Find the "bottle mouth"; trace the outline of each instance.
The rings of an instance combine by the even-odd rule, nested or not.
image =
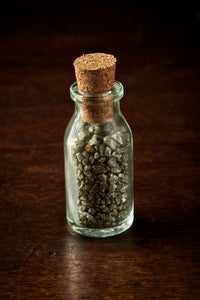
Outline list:
[[[119,81],[115,80],[114,84],[113,89],[104,93],[96,94],[88,94],[83,92],[78,89],[77,82],[74,82],[70,87],[70,95],[73,101],[77,102],[80,104],[86,104],[87,102],[90,104],[101,104],[98,102],[107,102],[111,103],[119,101],[123,96],[124,95],[124,91],[123,86]]]

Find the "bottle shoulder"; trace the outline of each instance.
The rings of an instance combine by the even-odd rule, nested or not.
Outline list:
[[[64,138],[65,146],[78,146],[82,144],[87,145],[94,146],[98,144],[104,144],[108,145],[111,149],[121,145],[122,146],[128,143],[132,144],[132,133],[130,128],[128,124],[123,115],[117,117],[119,118],[114,118],[110,121],[105,123],[99,124],[90,124],[84,121],[76,116],[73,116],[68,125],[66,129]]]
[[[120,123],[122,127],[122,131],[125,130],[123,131],[129,132],[132,137],[132,131],[126,119],[122,113],[121,112],[119,118],[120,116],[120,122],[118,123]]]

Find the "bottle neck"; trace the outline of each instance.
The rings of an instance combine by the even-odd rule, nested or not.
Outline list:
[[[74,100],[76,104],[76,111],[85,122],[93,124],[99,124],[104,123],[110,121],[119,114],[120,110],[119,100],[123,97],[123,87],[121,83],[115,80],[114,87],[112,90],[105,93],[99,94],[94,94],[94,95],[83,93],[78,90],[76,82],[70,88],[70,93],[72,100]]]
[[[100,124],[108,122],[115,118],[119,115],[120,109],[120,102],[111,103],[107,102],[109,103],[104,103],[92,105],[85,103],[84,104],[76,103],[76,109],[77,113],[83,121],[92,124]]]

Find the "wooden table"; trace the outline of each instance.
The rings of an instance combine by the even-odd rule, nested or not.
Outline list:
[[[0,254],[0,299],[126,299],[200,299],[199,228],[199,201],[200,139],[199,120],[200,62],[198,26],[198,19],[188,19],[146,18],[147,14],[140,12],[118,10],[112,15],[107,14],[102,20],[99,13],[97,17],[93,14],[89,21],[82,26],[83,16],[75,19],[75,15],[65,19],[63,14],[61,18],[3,19],[1,29],[0,118],[1,122],[0,145],[1,166],[0,171],[1,190],[0,195],[0,231],[1,235]],[[103,52],[115,54],[117,58],[117,79],[124,83],[125,95],[121,102],[121,108],[132,129],[134,137],[134,152],[135,222],[131,229],[116,237],[104,239],[93,239],[82,237],[72,233],[67,226],[65,215],[64,167],[63,154],[63,137],[65,129],[73,113],[74,105],[69,96],[69,87],[75,80],[73,66],[73,60],[81,54],[91,52]],[[112,16],[110,27],[106,27],[108,16]]]

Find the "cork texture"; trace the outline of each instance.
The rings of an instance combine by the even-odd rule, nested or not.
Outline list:
[[[108,102],[103,102],[105,103],[97,104],[98,103],[90,105],[86,103],[83,105],[82,116],[83,120],[88,123],[95,124],[99,124],[107,122],[113,118],[113,104]]]
[[[115,79],[116,62],[116,58],[111,54],[99,53],[92,53],[88,54],[84,54],[76,59],[74,62],[75,72],[78,88],[82,92],[92,95],[94,95],[107,92],[113,88]],[[86,97],[83,101],[84,103],[82,113],[82,117],[85,122],[98,124],[107,122],[113,118],[113,104],[108,100],[101,99],[100,101],[98,98],[91,100]]]
[[[116,63],[116,59],[113,55],[109,54],[101,53],[91,53],[89,54],[84,54],[76,59],[74,62],[75,72],[78,88],[80,91],[91,94],[103,93],[112,89],[114,84],[115,77]]]

